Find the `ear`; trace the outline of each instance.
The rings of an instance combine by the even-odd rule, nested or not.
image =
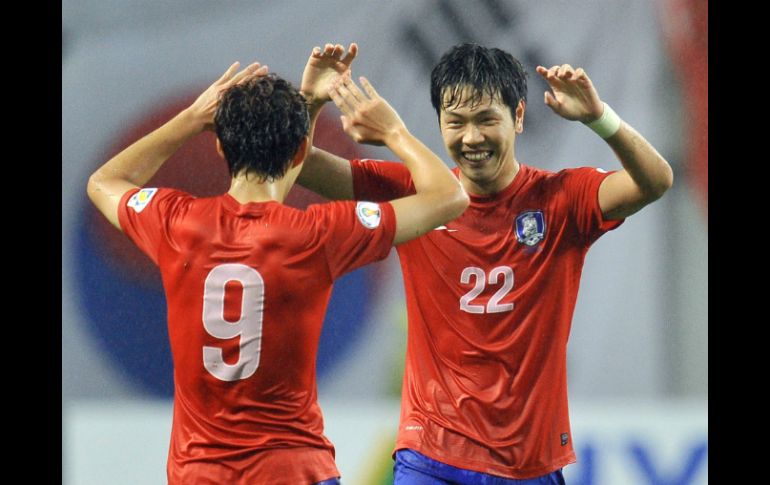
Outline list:
[[[217,137],[216,140],[216,149],[218,154],[224,159],[225,159],[225,157],[221,144],[220,140]]]
[[[517,107],[515,111],[515,117],[514,121],[515,133],[523,133],[524,116],[526,107],[526,103],[524,100],[520,100]]]
[[[310,147],[310,143],[309,139],[306,135],[301,142],[293,158],[291,168],[295,167],[299,165],[304,161],[307,156],[309,152]]]

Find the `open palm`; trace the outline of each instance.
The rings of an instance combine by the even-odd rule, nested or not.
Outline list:
[[[542,66],[537,66],[536,71],[545,79],[552,91],[545,91],[544,102],[557,114],[568,120],[586,122],[590,122],[602,115],[603,106],[597,92],[588,76],[582,68],[574,69],[568,64],[554,65],[549,70]]]
[[[358,48],[357,43],[351,43],[346,54],[344,47],[339,44],[326,44],[323,50],[319,47],[314,47],[304,70],[300,90],[301,92],[311,104],[321,104],[331,100],[327,91],[333,86],[336,79],[342,74],[349,70],[352,63],[357,54]]]

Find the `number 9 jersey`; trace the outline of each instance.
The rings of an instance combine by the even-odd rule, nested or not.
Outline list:
[[[386,257],[393,243],[396,219],[391,205],[349,201],[312,205],[304,212],[274,201],[242,204],[227,194],[210,198],[196,198],[178,190],[145,188],[128,191],[121,200],[118,217],[123,231],[159,266],[167,301],[169,335],[174,367],[174,417],[167,469],[169,484],[185,483],[206,478],[212,483],[313,483],[340,475],[334,463],[334,447],[323,434],[323,420],[317,401],[315,362],[322,324],[334,279],[363,265]]]
[[[566,169],[556,173],[522,165],[508,188],[489,196],[470,195],[471,204],[459,218],[397,248],[404,278],[408,318],[407,350],[399,430],[395,450],[408,448],[451,466],[516,479],[525,479],[545,475],[575,461],[568,416],[566,375],[566,349],[584,258],[589,247],[597,238],[623,221],[604,221],[598,202],[598,187],[609,173],[593,168]],[[351,164],[356,199],[387,200],[415,192],[408,172],[401,163],[353,160]]]

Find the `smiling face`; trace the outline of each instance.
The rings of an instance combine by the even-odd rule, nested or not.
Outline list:
[[[510,108],[501,101],[499,96],[492,97],[486,93],[479,98],[473,96],[472,88],[463,88],[459,97],[452,103],[450,93],[445,94],[445,103],[441,110],[439,120],[441,133],[447,151],[460,169],[460,179],[467,191],[472,194],[483,195],[499,192],[510,184],[518,170],[518,164],[514,155],[515,135],[522,132],[525,107],[524,101],[520,101],[513,117]]]

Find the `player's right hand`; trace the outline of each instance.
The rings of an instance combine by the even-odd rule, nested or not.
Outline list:
[[[364,91],[360,89],[350,77],[348,72],[334,83],[328,94],[342,113],[341,118],[344,131],[357,143],[376,145],[386,145],[397,137],[402,129],[406,131],[406,127],[395,110],[376,91],[366,78],[362,77],[359,78]]]
[[[236,61],[226,70],[224,74],[204,91],[193,103],[187,110],[193,115],[196,122],[200,124],[202,130],[212,130],[214,126],[214,118],[221,93],[232,86],[243,82],[254,77],[265,76],[268,72],[268,65],[261,66],[260,63],[256,62],[248,66],[236,74],[240,63]]]

